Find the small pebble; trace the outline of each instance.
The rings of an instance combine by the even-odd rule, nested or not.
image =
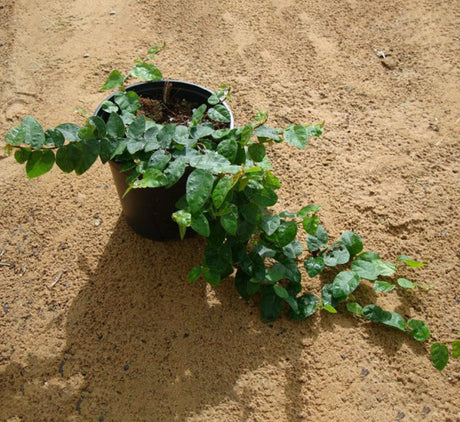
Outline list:
[[[423,413],[426,414],[427,414],[431,412],[431,410],[428,406],[424,406],[423,409]]]
[[[396,415],[397,420],[401,420],[405,417],[405,413],[401,411],[398,411],[397,416]]]
[[[84,53],[83,58],[89,58],[90,56],[90,54],[88,53]]]
[[[441,235],[442,237],[446,237],[447,233],[446,229],[445,231],[444,229],[442,232],[441,230]]]
[[[9,303],[7,302],[6,301],[3,305],[3,309],[5,314],[7,314],[9,311]]]
[[[94,220],[94,226],[99,227],[102,223],[101,219],[97,218]]]
[[[361,377],[363,378],[367,376],[368,374],[369,376],[369,370],[368,370],[365,368],[363,368],[361,372]]]
[[[115,10],[111,10],[109,14],[112,16],[116,14],[116,11]]]
[[[397,66],[397,62],[396,61],[393,57],[389,56],[386,56],[381,62],[383,66],[390,70],[394,70]]]
[[[127,363],[123,368],[124,371],[128,371],[129,370],[129,366]]]

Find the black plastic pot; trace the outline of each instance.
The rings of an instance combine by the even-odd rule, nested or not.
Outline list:
[[[120,173],[121,164],[112,161],[109,162],[113,177],[120,199],[124,216],[131,227],[141,236],[160,241],[179,238],[178,226],[171,218],[172,213],[176,210],[175,204],[185,193],[187,172],[176,184],[169,188],[154,188],[132,189],[124,198],[123,196],[128,186],[125,181],[128,173]],[[172,80],[136,83],[125,88],[143,97],[162,100],[165,83],[172,83],[169,95],[196,104],[204,104],[213,92],[208,89],[198,85],[183,81]],[[102,102],[94,114],[106,120],[109,115],[102,110]],[[233,116],[229,107],[224,103],[230,114],[231,120],[228,127],[233,127]],[[114,99],[112,94],[103,101]]]

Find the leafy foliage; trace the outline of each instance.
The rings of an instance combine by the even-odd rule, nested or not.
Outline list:
[[[93,115],[81,126],[71,123],[64,123],[46,131],[32,116],[26,116],[19,126],[12,128],[6,135],[7,146],[15,151],[14,157],[18,163],[24,164],[28,178],[34,178],[49,172],[55,163],[65,173],[84,174],[99,158],[103,164],[111,159],[121,163],[123,170],[129,170],[129,189],[169,187],[186,177],[186,190],[171,218],[178,224],[181,239],[190,228],[207,239],[203,262],[191,269],[186,279],[192,283],[201,277],[210,284],[217,285],[235,271],[235,288],[246,301],[259,295],[262,320],[266,322],[275,321],[286,309],[288,318],[301,321],[321,310],[334,314],[346,311],[363,320],[383,324],[408,334],[418,341],[426,341],[431,334],[424,321],[413,319],[406,320],[399,313],[385,310],[375,304],[360,305],[354,296],[359,287],[370,283],[378,294],[391,292],[397,289],[414,289],[418,284],[401,277],[394,281],[397,264],[383,260],[376,252],[363,251],[363,242],[358,233],[344,231],[338,240],[331,242],[327,231],[320,223],[318,212],[322,206],[310,204],[295,212],[273,213],[269,208],[277,203],[280,182],[272,172],[267,149],[275,143],[286,142],[300,149],[305,148],[310,139],[321,135],[323,125],[291,125],[286,128],[272,128],[266,124],[267,114],[261,111],[246,126],[229,127],[230,113],[222,103],[230,96],[229,86],[222,86],[208,99],[208,103],[196,108],[187,125],[160,124],[138,114],[141,105],[137,93],[123,89],[125,82],[132,77],[147,80],[162,79],[161,71],[151,62],[164,46],[150,48],[145,60],[138,60],[126,76],[117,70],[111,71],[101,90],[117,89],[112,100],[104,102],[103,109],[108,115],[107,121]],[[310,278],[320,276],[324,271],[332,282],[322,285],[321,298],[305,290],[299,266],[304,268]],[[436,341],[431,348],[431,358],[435,367],[442,371],[448,360],[448,347]],[[427,264],[402,255],[397,258],[408,269],[421,267]],[[453,358],[460,355],[460,341],[454,341],[452,348]]]

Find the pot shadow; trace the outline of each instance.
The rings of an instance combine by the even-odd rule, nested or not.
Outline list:
[[[218,288],[212,289],[203,282],[189,283],[185,281],[188,269],[200,262],[204,245],[203,239],[197,238],[160,243],[140,238],[120,218],[100,259],[96,270],[91,272],[84,256],[80,260],[80,268],[89,274],[89,280],[74,300],[67,315],[65,352],[48,360],[32,356],[27,366],[11,365],[0,376],[2,402],[9,404],[2,410],[8,418],[20,414],[24,420],[63,420],[67,418],[107,421],[142,420],[181,421],[222,403],[234,403],[246,417],[250,414],[247,379],[259,368],[270,365],[284,372],[283,385],[277,386],[284,391],[286,413],[290,421],[298,420],[303,407],[299,377],[308,370],[307,363],[301,360],[304,339],[313,340],[316,336],[315,321],[298,323],[284,318],[274,324],[263,324],[256,306],[242,301],[233,287],[233,278],[225,279]]]

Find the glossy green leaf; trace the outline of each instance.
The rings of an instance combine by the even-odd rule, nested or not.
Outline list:
[[[24,143],[30,145],[35,149],[39,149],[44,145],[45,141],[45,134],[43,129],[39,122],[31,116],[27,116],[22,119],[21,125],[24,131]],[[50,157],[48,154],[48,158]]]
[[[303,251],[302,243],[299,240],[295,239],[287,245],[283,247],[283,254],[287,257],[293,259],[297,258]]]
[[[309,251],[314,252],[319,250],[325,246],[327,245],[328,240],[328,236],[326,231],[322,225],[319,225],[317,229],[315,234],[313,235],[308,234],[307,237],[307,244]]]
[[[416,284],[405,278],[400,278],[397,280],[397,284],[401,287],[405,289],[414,289],[416,286]]]
[[[181,160],[177,159],[173,161],[170,161],[168,165],[163,172],[167,180],[166,187],[170,187],[174,185],[178,181],[181,179],[185,172],[186,164]]]
[[[379,260],[380,258],[379,254],[375,252],[371,251],[365,251],[367,252],[363,252],[358,255],[357,258],[363,260],[370,262],[371,262],[375,260]]]
[[[100,149],[100,144],[98,141],[90,140],[83,140],[73,145],[80,151],[80,153],[77,161],[75,167],[75,171],[77,175],[80,175],[87,171],[97,159],[99,155]]]
[[[283,136],[286,141],[292,145],[298,148],[303,149],[306,147],[308,139],[307,131],[305,127],[301,125],[290,125],[284,132]]]
[[[40,176],[46,173],[51,170],[55,161],[55,157],[52,150],[47,149],[47,150],[32,151],[27,161],[26,166],[26,171],[28,179],[35,178]]]
[[[358,234],[348,231],[346,231],[342,233],[341,238],[341,242],[345,245],[349,252],[351,257],[355,256],[362,251],[363,247],[363,243],[361,238]]]
[[[125,132],[125,128],[123,122],[123,121],[120,116],[116,113],[111,113],[107,121],[107,128],[106,126],[108,136],[112,138],[113,139],[117,139],[123,137]]]
[[[334,280],[332,284],[332,293],[335,298],[339,298],[344,296],[348,296],[351,293],[358,287],[360,283],[360,279],[358,275],[352,271],[343,271],[338,273]]]
[[[337,310],[331,305],[327,304],[323,304],[323,305],[322,309],[326,310],[328,312],[333,314],[337,313]]]
[[[116,105],[111,101],[104,101],[102,104],[102,110],[109,114],[113,113],[117,113],[117,112],[119,109],[117,105]]]
[[[299,218],[303,218],[310,214],[314,214],[318,212],[322,207],[321,205],[315,204],[309,204],[301,209],[297,214],[297,215]]]
[[[7,144],[15,146],[18,146],[24,143],[25,143],[25,137],[26,135],[24,126],[20,125],[15,127],[14,127],[8,131],[5,139]]]
[[[159,170],[163,170],[169,162],[173,156],[169,153],[162,150],[156,150],[150,157],[148,161],[148,168],[155,168]],[[129,143],[128,141],[128,145],[129,147]]]
[[[356,302],[350,302],[346,304],[346,306],[348,311],[354,314],[361,315],[363,311],[362,307]]]
[[[306,269],[309,276],[310,277],[314,277],[321,273],[325,267],[324,261],[322,257],[311,257],[304,261],[305,270]]]
[[[45,132],[45,145],[54,146],[58,147],[58,148],[63,146],[65,142],[65,139],[62,133],[56,129],[50,129]]]
[[[223,156],[232,163],[234,162],[238,150],[238,146],[237,142],[233,139],[226,139],[224,140],[218,144],[217,149],[218,153]]]
[[[286,300],[289,296],[289,294],[287,290],[283,287],[278,285],[274,285],[273,288],[274,291],[276,295],[282,299]]]
[[[166,177],[163,172],[155,168],[148,168],[142,175],[142,179],[136,180],[133,184],[133,188],[155,188],[160,187],[166,185],[168,181]]]
[[[214,205],[218,210],[222,206],[228,194],[232,187],[233,182],[233,178],[229,176],[225,176],[220,178],[217,183],[212,193],[212,200]]]
[[[279,215],[270,215],[268,214],[263,216],[260,223],[261,225],[262,230],[270,236],[278,229],[281,223],[281,221]]]
[[[262,289],[261,302],[261,314],[262,318],[265,323],[272,322],[278,319],[283,308],[283,300],[274,292],[273,287],[269,286]]]
[[[258,162],[262,161],[265,156],[266,152],[265,148],[262,144],[258,143],[254,143],[250,145],[249,144],[248,151],[249,156],[254,162]]]
[[[187,280],[190,282],[194,282],[195,281],[201,276],[203,269],[202,265],[196,265],[196,266],[192,268],[189,272],[187,276]]]
[[[452,346],[452,357],[456,359],[460,357],[460,339],[457,339],[453,341]]]
[[[188,177],[186,185],[186,198],[189,205],[192,213],[200,211],[209,198],[211,194],[213,188],[214,178],[211,174],[206,171],[199,169],[195,169]]]
[[[425,266],[427,263],[427,261],[418,262],[409,257],[405,255],[401,255],[397,258],[399,261],[403,261],[406,265],[407,266],[411,268],[419,268]]]
[[[253,225],[257,225],[261,222],[262,216],[261,210],[259,206],[253,203],[247,203],[239,207],[239,211],[240,213],[246,221]]]
[[[279,141],[280,140],[280,136],[278,130],[264,125],[261,125],[254,130],[254,135],[255,135],[259,138],[265,138],[270,139],[275,141]]]
[[[376,280],[379,275],[379,271],[377,267],[371,262],[365,261],[366,260],[356,259],[351,264],[351,269],[362,278],[372,281]]]
[[[207,112],[209,118],[212,120],[223,123],[229,123],[230,121],[230,114],[226,107],[221,104],[216,104],[213,108],[209,108]]]
[[[395,285],[391,283],[385,282],[387,281],[376,280],[373,287],[375,291],[389,292],[395,289]]]
[[[395,273],[396,269],[396,265],[390,262],[385,261],[381,259],[375,259],[371,261],[374,266],[376,267],[378,271],[380,276],[389,277],[390,277]]]
[[[319,303],[319,299],[315,295],[311,294],[304,294],[296,299],[298,309],[296,313],[292,308],[288,314],[288,317],[295,320],[302,320],[307,318],[315,313],[318,308]]]
[[[314,215],[310,217],[308,216],[303,219],[302,224],[303,227],[306,232],[311,235],[315,235],[319,225],[319,220],[318,216]]]
[[[81,152],[74,144],[67,144],[57,150],[56,157],[56,163],[59,168],[65,173],[69,173],[75,170],[80,158]]]
[[[379,322],[383,323],[383,322],[391,319],[391,313],[382,309],[380,306],[371,304],[370,305],[366,305],[363,309],[363,315],[368,319],[374,322]]]
[[[322,298],[323,306],[328,305],[333,306],[331,307],[335,308],[339,305],[338,304],[346,300],[347,296],[334,297],[333,292],[333,283],[327,283],[329,284],[325,284],[322,288]]]
[[[444,369],[447,364],[449,360],[449,352],[447,346],[439,342],[434,342],[431,346],[430,352],[430,356],[432,363],[437,370],[441,371]]]
[[[236,235],[237,230],[238,226],[238,211],[237,207],[233,204],[231,204],[229,208],[230,208],[230,212],[229,212],[225,214],[220,217],[220,221],[222,226],[228,233],[232,235]]]
[[[399,314],[395,312],[390,312],[391,316],[388,320],[382,321],[383,324],[396,328],[402,331],[406,331],[406,322],[404,318]]]
[[[254,294],[260,290],[261,286],[253,279],[242,271],[237,271],[235,278],[235,286],[238,292],[245,300],[249,301]]]
[[[116,148],[117,144],[118,143],[114,140],[105,138],[100,140],[100,147],[99,156],[103,164],[110,160]]]
[[[276,204],[278,200],[278,196],[277,195],[273,190],[266,188],[263,189],[258,191],[257,191],[252,198],[253,202],[263,207],[267,207],[272,206]]]
[[[203,276],[206,282],[210,284],[210,285],[217,286],[219,285],[221,281],[221,277],[219,273],[215,270],[211,268],[205,267],[203,271]]]
[[[63,124],[57,125],[55,129],[61,132],[65,138],[66,139],[70,142],[75,142],[79,140],[78,133],[78,132],[80,128],[78,125],[70,123],[65,123]]]
[[[160,80],[163,78],[161,71],[154,65],[149,63],[139,61],[135,66],[131,69],[130,74],[135,77],[141,79],[149,81],[153,81]]]
[[[125,80],[125,78],[121,73],[121,72],[117,70],[113,70],[109,75],[103,86],[102,85],[101,91],[105,91],[114,89],[119,87],[123,85]]]
[[[181,239],[183,239],[185,235],[186,229],[188,227],[190,227],[192,218],[191,214],[183,210],[178,210],[172,214],[172,218],[178,225]],[[154,170],[156,169],[151,169]]]
[[[21,148],[17,150],[16,150],[14,154],[14,157],[16,161],[20,164],[22,164],[26,162],[30,156],[31,152],[29,148]]]
[[[430,332],[428,327],[424,321],[414,319],[410,319],[407,321],[407,325],[412,331],[412,335],[415,340],[422,342],[426,341],[430,336]]]
[[[140,108],[140,103],[138,95],[132,91],[122,91],[114,93],[114,100],[121,110],[123,114],[129,113],[134,115]]]
[[[341,265],[347,263],[350,258],[350,254],[348,250],[342,242],[336,242],[329,247],[323,254],[324,264],[330,267],[333,267],[337,265]]]
[[[210,233],[210,228],[209,223],[204,213],[198,213],[192,215],[191,224],[191,228],[200,235],[205,237],[209,237]]]
[[[285,221],[280,223],[280,224],[274,235],[279,246],[283,247],[287,245],[293,241],[296,237],[297,231],[297,224],[292,221],[287,222]]]

